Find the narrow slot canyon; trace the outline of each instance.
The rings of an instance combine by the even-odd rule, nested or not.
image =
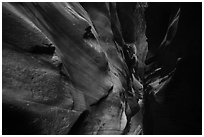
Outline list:
[[[2,2],[2,135],[9,135],[202,135],[202,130],[202,24],[202,2],[81,2]]]

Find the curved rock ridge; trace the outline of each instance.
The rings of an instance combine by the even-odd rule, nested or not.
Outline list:
[[[132,76],[129,71],[131,69],[129,65],[126,61],[129,57],[124,58],[129,54],[124,55],[123,50],[125,43],[122,45],[115,40],[114,31],[120,32],[120,30],[111,30],[114,24],[111,19],[112,14],[117,13],[110,11],[113,3],[39,3],[3,3],[3,16],[4,20],[3,27],[3,73],[3,103],[7,110],[7,104],[17,108],[16,112],[19,113],[23,112],[30,113],[29,119],[26,123],[32,126],[38,125],[34,134],[123,134],[129,130],[128,126],[130,122],[130,118],[137,112],[133,112],[134,106],[138,105],[136,97],[132,85],[132,81],[128,76]],[[60,117],[55,119],[58,115],[62,115],[63,119],[61,124],[58,123]],[[13,133],[23,133],[23,130],[15,131],[14,129]],[[76,119],[81,119],[81,123],[78,125]],[[82,118],[85,112],[88,113],[86,117]],[[27,133],[33,133],[30,128]],[[5,128],[5,133],[10,130]],[[34,113],[38,115],[33,117]],[[104,6],[103,10],[100,6]],[[20,38],[15,37],[16,35]],[[29,35],[33,38],[28,37]]]

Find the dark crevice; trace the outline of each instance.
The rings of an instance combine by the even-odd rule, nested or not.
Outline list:
[[[31,47],[30,52],[34,54],[44,54],[53,55],[55,51],[55,47],[54,46],[50,46],[50,45],[47,47],[38,45],[34,45],[36,46]]]
[[[85,119],[87,118],[90,113],[89,110],[86,110],[83,112],[82,113],[74,124],[71,128],[69,132],[68,131],[68,135],[81,135],[80,130],[83,126],[82,124]]]
[[[106,99],[112,91],[113,89],[113,85],[108,91],[106,95],[100,98],[97,102],[90,105],[92,107],[93,106],[97,106],[98,105]]]
[[[94,39],[95,40],[96,39],[91,30],[92,29],[90,25],[89,28],[88,26],[85,30],[85,32],[83,36],[84,39]]]

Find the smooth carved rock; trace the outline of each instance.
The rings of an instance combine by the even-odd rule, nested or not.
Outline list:
[[[3,134],[66,134],[70,135],[77,134],[91,134],[95,135],[116,134],[123,134],[134,135],[158,133],[158,125],[154,123],[154,119],[159,119],[158,124],[169,120],[162,117],[157,118],[156,114],[161,111],[160,116],[164,115],[163,110],[168,111],[164,102],[172,97],[169,90],[171,85],[172,89],[176,87],[174,81],[178,76],[177,67],[179,72],[181,71],[180,67],[185,64],[175,50],[174,43],[179,25],[180,18],[182,13],[182,8],[167,8],[164,13],[170,15],[164,18],[164,24],[159,24],[161,27],[158,39],[152,36],[154,31],[158,27],[147,29],[152,25],[146,26],[145,18],[147,3],[88,3],[84,2],[80,3],[3,3],[3,11],[2,18],[3,22],[2,37],[3,41],[2,48],[2,72]],[[148,23],[152,21],[147,17]],[[147,31],[149,36],[144,35]],[[166,94],[170,95],[166,98]]]

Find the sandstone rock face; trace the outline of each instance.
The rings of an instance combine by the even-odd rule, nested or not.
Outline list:
[[[74,3],[52,3],[3,3],[2,6],[2,37],[2,72],[3,134],[54,134],[73,135],[77,134],[82,135],[108,135],[112,134],[121,135],[123,134],[128,135],[151,134],[148,125],[155,116],[159,108],[165,101],[165,93],[169,90],[169,86],[175,78],[177,73],[176,67],[179,66],[180,56],[177,56],[170,48],[177,32],[181,9],[180,8],[173,10],[171,17],[163,38],[156,49],[148,50],[147,38],[145,34],[146,30],[145,10],[148,6],[147,3]]]
[[[3,3],[3,102],[5,114],[10,114],[12,110],[16,113],[27,113],[28,121],[21,123],[29,128],[26,132],[17,129],[15,125],[13,126],[6,125],[3,132],[8,135],[12,130],[14,134],[97,134],[126,134],[129,132],[136,134],[142,133],[141,129],[142,125],[141,120],[135,119],[132,121],[139,121],[133,127],[139,127],[138,133],[134,130],[130,131],[130,124],[131,118],[140,110],[136,93],[138,89],[132,89],[132,74],[128,71],[133,68],[125,61],[130,58],[127,52],[124,58],[123,48],[126,47],[125,42],[121,43],[117,43],[114,39],[114,35],[113,31],[121,31],[117,29],[112,31],[113,22],[111,22],[111,15],[117,13],[117,11],[110,11],[110,7],[115,8],[113,3],[40,3]],[[139,43],[134,35],[134,45]],[[145,25],[144,23],[133,23],[133,27],[138,24]],[[144,7],[137,7],[137,10],[143,10]],[[140,16],[136,11],[135,16]],[[138,21],[144,17],[137,18]],[[124,11],[121,15],[126,15]],[[120,8],[124,10],[124,6]],[[143,36],[145,31],[143,28]],[[18,119],[17,115],[14,119]]]

